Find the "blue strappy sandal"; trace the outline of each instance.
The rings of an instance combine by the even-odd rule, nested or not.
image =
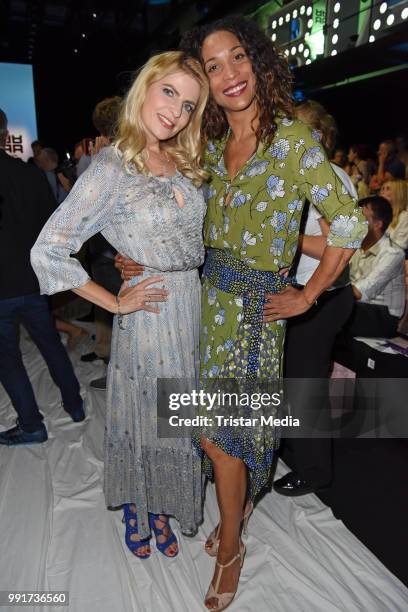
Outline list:
[[[156,537],[156,545],[158,550],[168,558],[175,558],[178,554],[179,550],[173,554],[166,554],[166,550],[171,544],[176,543],[178,544],[177,539],[170,526],[168,517],[166,515],[149,513],[149,524],[151,528],[154,532]],[[164,531],[167,526],[171,534],[164,542],[160,543],[157,538],[160,536],[165,536]],[[155,521],[159,521],[166,524],[162,528],[156,527]],[[159,517],[165,517],[164,520]]]
[[[150,537],[135,541],[131,539],[131,536],[138,533],[137,513],[132,512],[130,506],[133,504],[123,504],[123,508],[124,514],[122,521],[126,524],[125,541],[127,546],[133,554],[137,557],[141,559],[145,559],[149,558],[151,553],[137,554],[137,551],[144,546],[149,545]],[[133,518],[136,524],[133,526],[129,523]]]

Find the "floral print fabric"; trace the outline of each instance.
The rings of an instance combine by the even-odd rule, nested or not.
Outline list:
[[[255,270],[278,272],[282,268],[290,266],[297,249],[300,219],[306,198],[311,201],[332,226],[327,241],[329,245],[346,248],[358,248],[367,231],[366,222],[356,202],[348,193],[332,169],[320,141],[320,135],[300,122],[283,118],[279,120],[277,132],[270,146],[260,144],[256,152],[233,178],[229,177],[224,163],[223,154],[228,137],[208,144],[206,159],[211,178],[208,194],[208,206],[204,229],[204,240],[207,247],[229,251],[232,256]],[[240,370],[247,360],[251,326],[244,321],[243,305],[246,295],[237,296],[218,289],[204,275],[202,304],[201,359],[201,374],[204,379],[213,378],[238,377],[243,374]],[[249,493],[252,498],[262,489],[269,477],[273,449],[276,444],[276,434],[266,428],[262,434],[258,429],[251,438],[247,430],[240,440],[229,434],[227,428],[203,433],[227,453],[243,459],[249,469]],[[276,379],[281,375],[285,322],[279,321],[262,325],[258,375],[260,379]],[[204,469],[208,477],[212,476],[212,465],[204,454]]]

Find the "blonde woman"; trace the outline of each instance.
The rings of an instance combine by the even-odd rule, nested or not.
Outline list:
[[[200,306],[200,285],[197,269],[204,257],[202,230],[205,204],[199,187],[205,177],[200,165],[201,120],[208,96],[208,86],[198,61],[187,58],[182,52],[169,52],[152,57],[140,72],[126,97],[120,117],[116,142],[99,153],[77,182],[66,200],[45,225],[32,251],[32,264],[39,279],[42,293],[50,294],[71,289],[79,295],[115,314],[111,356],[108,373],[104,492],[108,508],[123,505],[127,545],[136,556],[146,559],[150,554],[151,529],[155,533],[157,548],[169,558],[178,554],[178,544],[169,524],[169,515],[176,517],[183,533],[193,534],[201,520],[201,466],[189,439],[161,439],[157,438],[156,387],[158,378],[194,377],[197,365]],[[83,242],[100,231],[115,249],[144,264],[144,278],[140,283],[133,278],[117,297],[91,280],[78,261],[69,256],[79,250]]]
[[[394,179],[385,182],[381,188],[380,195],[387,199],[391,205],[393,212],[393,218],[387,232],[391,239],[404,250],[408,248],[408,187],[407,182],[401,179]]]

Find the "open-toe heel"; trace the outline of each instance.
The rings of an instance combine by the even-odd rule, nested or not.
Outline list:
[[[169,554],[165,551],[174,543],[178,544],[177,539],[171,528],[169,523],[169,519],[166,515],[149,513],[149,523],[151,528],[154,532],[156,537],[156,545],[158,550],[168,558],[173,558],[177,556],[179,551],[178,549],[174,554]],[[162,536],[166,537],[165,530],[167,528],[169,532],[167,539],[163,542],[159,542],[158,539],[161,535]],[[163,527],[158,527],[156,524],[157,520],[158,522],[163,523]]]
[[[127,546],[132,553],[137,557],[141,559],[146,559],[150,556],[151,552],[146,553],[142,554],[137,554],[137,552],[140,548],[148,546],[150,541],[150,537],[142,539],[136,540],[131,539],[131,536],[138,535],[137,513],[131,510],[131,504],[124,504],[123,506],[124,516],[123,514],[122,522],[126,524],[125,541]],[[135,521],[132,526],[131,521]]]
[[[221,581],[223,570],[229,567],[239,559],[240,561],[240,570],[242,567],[246,551],[245,545],[240,541],[240,552],[231,559],[228,563],[222,564],[217,561],[216,564],[219,570],[215,586],[213,587],[212,582],[210,585],[206,595],[205,601],[213,598],[218,600],[218,604],[216,608],[212,608],[211,607],[211,612],[220,612],[224,610],[232,603],[238,588],[238,582],[237,585],[237,589],[232,593],[228,592],[224,593],[218,593],[219,586]],[[210,610],[208,607],[207,610]]]

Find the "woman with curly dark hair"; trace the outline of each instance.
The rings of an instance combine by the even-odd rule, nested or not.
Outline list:
[[[204,235],[208,252],[204,272],[202,307],[201,365],[203,378],[243,377],[250,382],[262,378],[279,378],[281,371],[285,318],[307,311],[345,265],[365,234],[363,218],[354,200],[346,193],[330,166],[318,135],[293,118],[290,71],[286,60],[254,22],[241,17],[230,17],[187,33],[180,44],[182,49],[200,60],[209,79],[211,95],[204,115],[203,126],[208,141],[206,160],[211,179]],[[268,481],[276,438],[272,427],[264,426],[261,430],[242,427],[239,436],[234,436],[227,427],[204,432],[200,439],[206,473],[211,476],[214,471],[221,521],[207,541],[205,550],[217,558],[215,574],[204,603],[209,610],[222,610],[231,602],[236,590],[245,548],[239,538],[243,515],[248,516],[254,498]],[[280,269],[290,265],[296,251],[300,217],[305,197],[314,203],[331,225],[326,251],[318,271],[302,291],[289,286],[279,274]]]
[[[281,373],[285,318],[306,312],[343,268],[366,233],[364,219],[356,203],[345,191],[333,171],[320,142],[320,136],[292,117],[291,76],[286,60],[254,23],[241,17],[231,17],[194,30],[184,36],[180,49],[200,60],[209,80],[211,96],[204,115],[203,128],[207,141],[206,164],[211,180],[208,193],[208,208],[204,228],[204,239],[208,250],[204,273],[202,300],[201,375],[209,383],[217,379],[233,378],[245,381],[245,388],[255,389],[260,379],[278,379]],[[245,549],[240,537],[242,524],[251,512],[253,500],[268,482],[277,437],[273,426],[204,429],[192,440],[203,458],[204,469],[209,478],[214,474],[221,521],[206,541],[206,551],[217,559],[214,577],[204,602],[209,610],[223,611],[231,602],[236,592]],[[278,271],[290,266],[297,248],[300,216],[307,196],[331,225],[327,247],[318,269],[303,290],[294,289]],[[122,260],[125,270],[137,272]],[[248,408],[247,412],[258,415]]]

